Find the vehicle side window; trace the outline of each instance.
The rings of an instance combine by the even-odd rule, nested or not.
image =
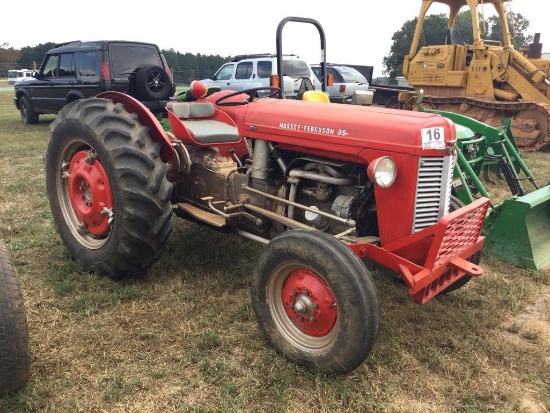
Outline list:
[[[75,77],[75,73],[73,57],[73,53],[64,53],[66,54],[61,54],[60,58],[59,69],[57,76],[60,77]]]
[[[272,72],[272,62],[270,61],[258,61],[257,64],[257,73],[259,78],[268,78],[271,76]]]
[[[231,79],[233,72],[234,65],[230,64],[231,65],[226,65],[221,68],[214,77],[218,80],[227,80]]]
[[[242,62],[237,65],[236,73],[235,78],[238,79],[247,79],[251,78],[253,71],[253,63],[251,62]]]
[[[50,55],[45,63],[43,67],[42,73],[44,77],[55,77],[58,65],[59,57],[58,55]]]
[[[332,74],[334,77],[334,82],[337,83],[343,83],[343,77],[333,68],[327,68],[327,74]]]
[[[321,68],[316,67],[312,67],[312,70],[317,78],[320,80],[322,79],[321,72]]]
[[[95,82],[99,81],[100,75],[100,61],[101,59],[100,52],[90,51],[92,52],[81,52],[77,53],[76,58],[76,63],[78,70],[78,75],[83,81],[88,82]]]

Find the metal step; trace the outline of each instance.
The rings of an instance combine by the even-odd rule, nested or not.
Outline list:
[[[177,207],[197,219],[204,222],[217,227],[224,227],[227,223],[225,218],[219,215],[204,210],[187,203],[178,203]]]

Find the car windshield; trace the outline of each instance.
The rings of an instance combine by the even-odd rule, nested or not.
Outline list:
[[[368,83],[367,79],[357,70],[351,67],[345,66],[338,66],[337,68],[339,73],[340,73],[343,78],[345,83]]]
[[[294,60],[283,60],[282,64],[283,72],[283,76],[289,76],[293,78],[310,77],[311,75],[310,70],[308,65],[305,61],[293,59]]]

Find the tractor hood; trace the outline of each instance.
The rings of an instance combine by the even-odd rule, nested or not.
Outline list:
[[[440,115],[409,111],[354,105],[313,102],[285,99],[262,99],[237,110],[236,120],[241,136],[256,139],[265,139],[283,144],[294,145],[353,155],[358,155],[366,149],[395,152],[421,156],[442,156],[456,145],[456,131],[454,123]]]

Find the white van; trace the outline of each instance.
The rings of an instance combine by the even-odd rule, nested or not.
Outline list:
[[[10,84],[14,84],[19,81],[28,80],[33,78],[33,70],[25,69],[20,69],[16,70],[8,70],[8,83]]]

